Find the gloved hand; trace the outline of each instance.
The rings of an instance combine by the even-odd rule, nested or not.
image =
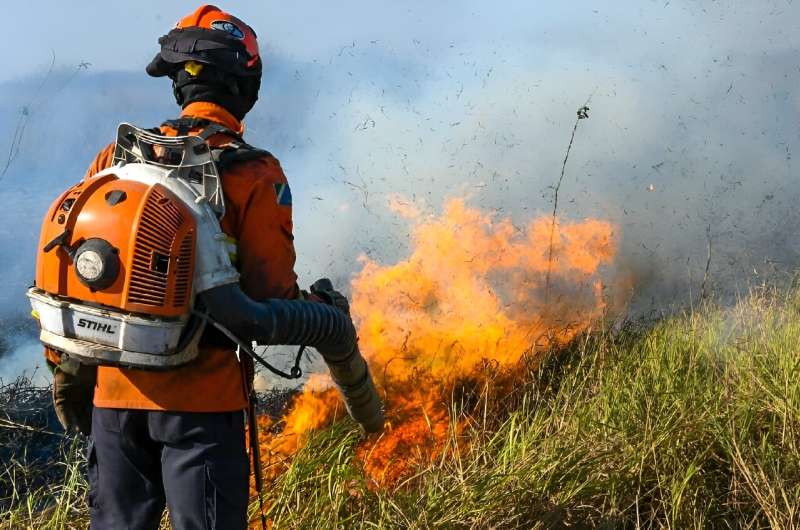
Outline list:
[[[59,421],[67,432],[77,431],[89,436],[91,430],[91,419],[93,407],[93,397],[96,380],[96,367],[83,365],[71,360],[64,360],[60,365],[50,364],[53,371],[53,403]]]
[[[318,280],[311,285],[310,290],[311,293],[321,299],[324,303],[336,307],[350,317],[350,310],[349,303],[346,297],[334,289],[331,281],[327,278],[323,278]]]

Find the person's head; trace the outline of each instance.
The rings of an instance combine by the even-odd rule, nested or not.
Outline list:
[[[179,21],[174,29],[159,39],[161,50],[146,68],[148,74],[155,77],[168,76],[173,80],[173,90],[177,103],[183,107],[193,102],[204,101],[219,104],[241,120],[257,101],[261,81],[262,65],[255,31],[244,22],[212,5],[203,5],[193,13]]]

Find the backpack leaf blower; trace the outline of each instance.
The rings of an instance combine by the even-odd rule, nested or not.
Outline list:
[[[218,222],[226,210],[217,163],[221,150],[210,148],[206,140],[214,131],[196,136],[167,137],[123,123],[119,126],[112,167],[67,189],[49,208],[42,226],[34,285],[27,294],[41,325],[40,342],[83,364],[117,366],[135,369],[166,370],[189,363],[197,357],[199,340],[208,323],[220,329],[259,362],[265,362],[246,345],[254,341],[268,345],[303,345],[317,348],[328,366],[350,415],[370,433],[383,429],[383,409],[365,360],[358,349],[356,332],[349,315],[332,306],[308,301],[271,299],[261,302],[249,298],[239,286],[239,274],[230,261],[228,244]]]

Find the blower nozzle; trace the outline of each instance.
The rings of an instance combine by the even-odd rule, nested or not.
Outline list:
[[[352,418],[360,424],[367,433],[381,432],[385,421],[381,402],[373,381],[367,364],[357,347],[353,351],[350,359],[344,362],[336,362],[328,361],[323,354],[331,374],[333,380],[340,392],[348,412]]]
[[[340,392],[351,417],[370,433],[382,431],[384,421],[383,408],[366,361],[358,348],[356,331],[349,315],[332,306],[321,303],[298,300],[269,299],[263,302],[256,302],[243,293],[237,282],[213,288],[198,295],[199,301],[214,324],[223,327],[236,337],[242,337],[268,345],[304,345],[313,347],[318,350],[330,371],[333,380]]]

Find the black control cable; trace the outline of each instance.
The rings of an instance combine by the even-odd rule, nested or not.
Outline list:
[[[241,351],[245,353],[258,363],[277,376],[290,380],[299,379],[303,374],[300,364],[301,359],[306,347],[305,345],[300,346],[295,358],[294,364],[288,373],[272,365],[261,356],[256,353],[252,348],[227,328],[207,314],[193,309],[192,314],[196,315],[209,323],[225,335],[229,339],[237,345]]]

